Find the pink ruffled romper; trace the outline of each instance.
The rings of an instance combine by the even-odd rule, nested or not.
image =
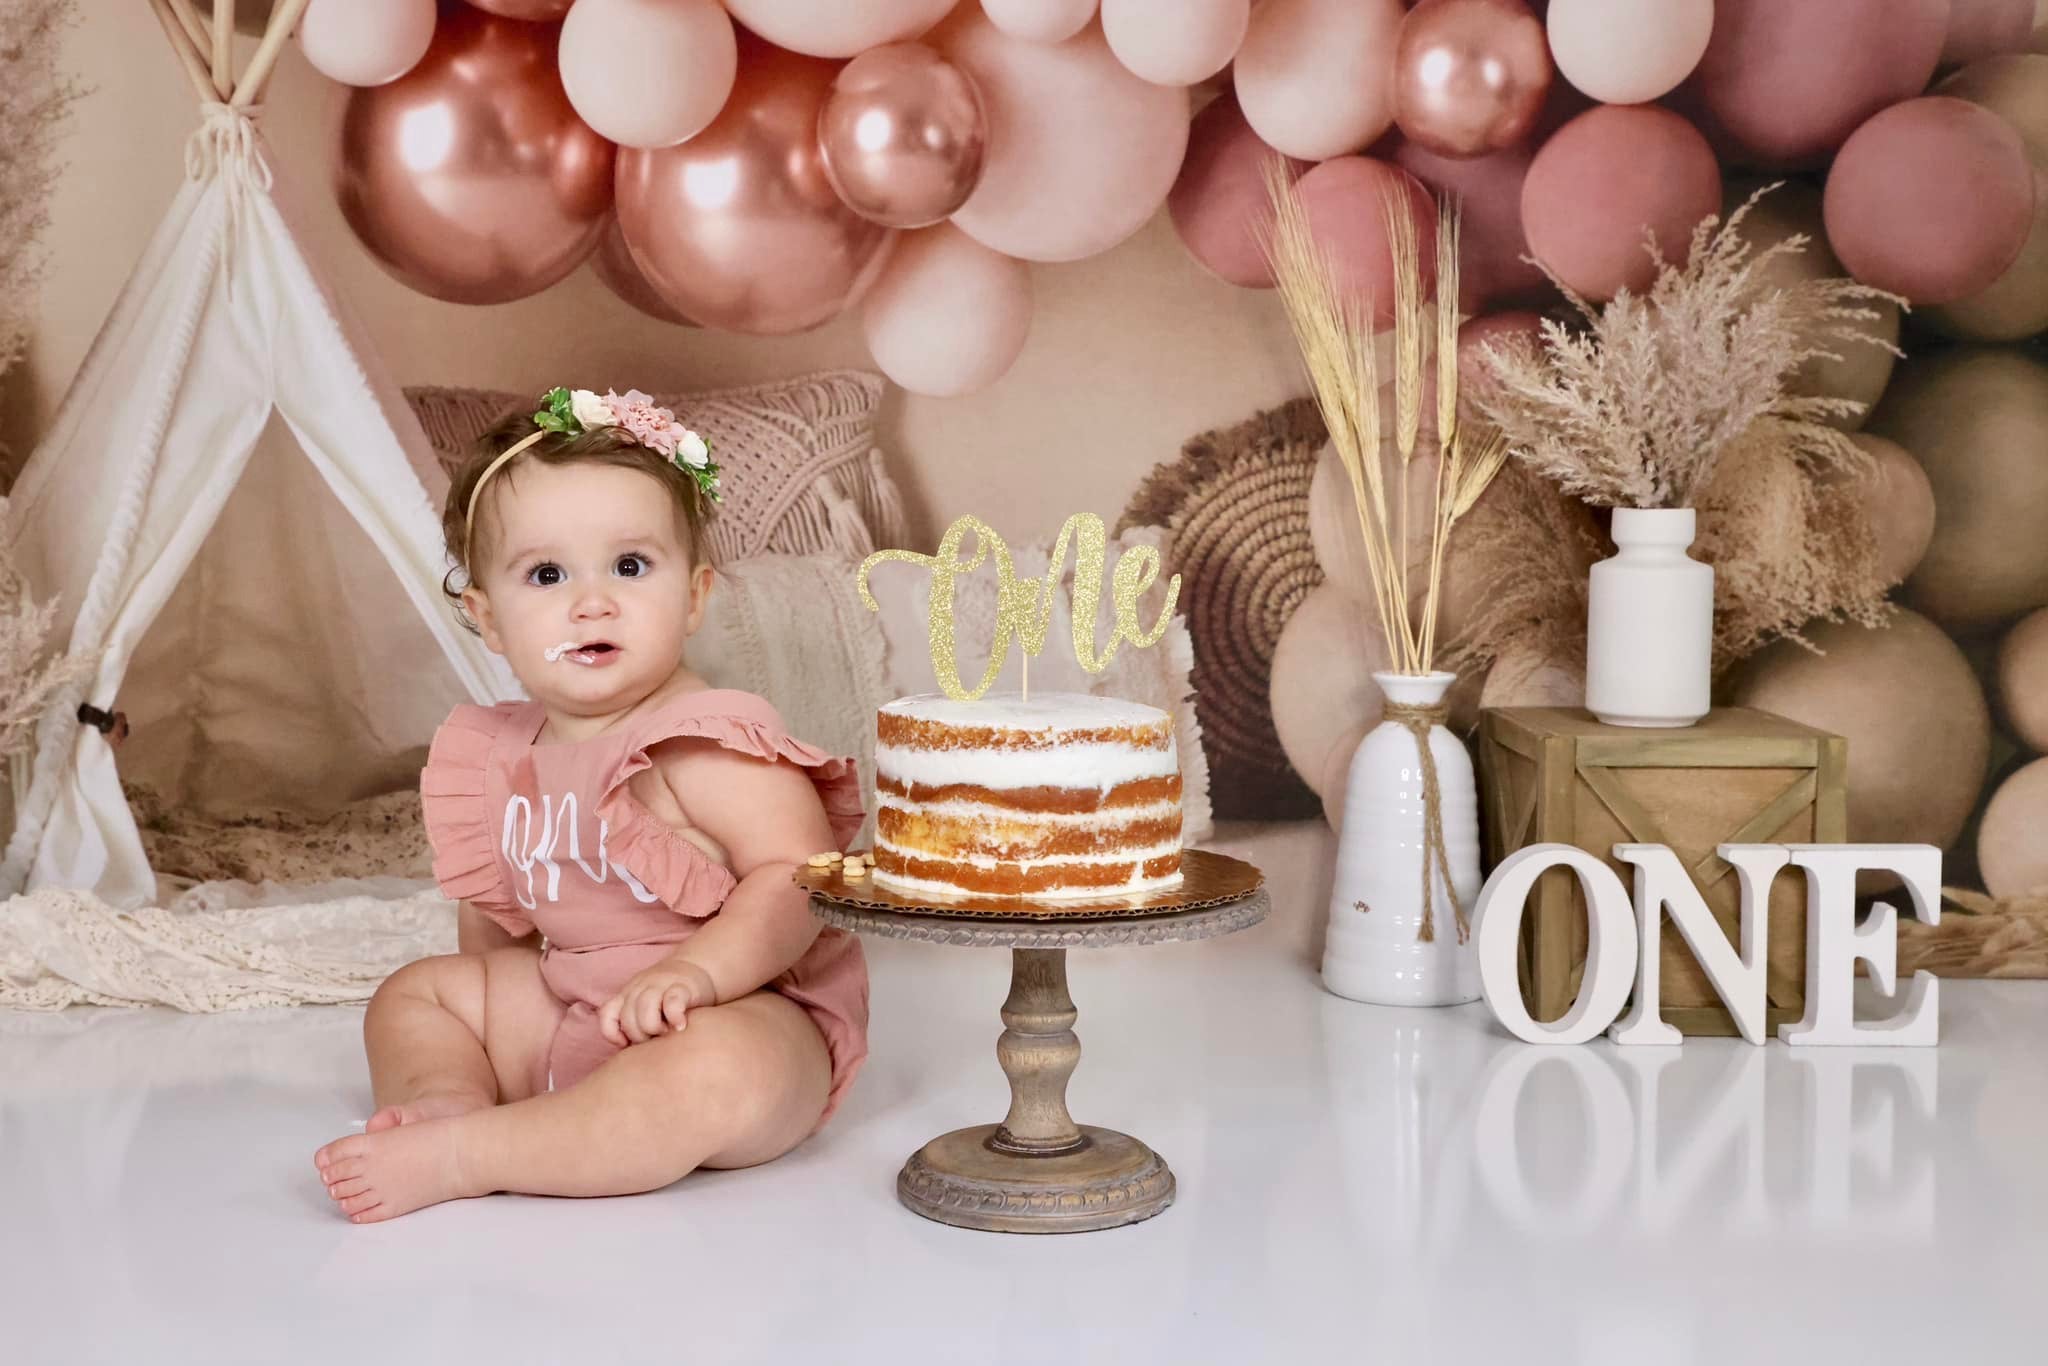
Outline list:
[[[802,765],[820,793],[838,847],[853,839],[864,819],[855,763],[790,737],[771,703],[743,690],[712,689],[681,695],[609,732],[578,742],[536,744],[546,713],[536,701],[458,707],[436,733],[421,777],[425,824],[434,852],[434,873],[446,896],[468,902],[516,937],[538,929],[544,937],[541,977],[565,1008],[533,1090],[567,1089],[619,1050],[599,1033],[596,1011],[628,980],[664,957],[718,911],[736,884],[735,875],[648,810],[627,788],[628,778],[651,765],[647,748],[675,736],[704,737],[734,751]],[[827,1042],[832,1065],[831,1090],[820,1124],[836,1110],[867,1053],[868,979],[860,943],[846,931],[827,927],[794,966],[767,985],[806,1009]]]

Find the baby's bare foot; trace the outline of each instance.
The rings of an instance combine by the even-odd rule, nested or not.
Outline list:
[[[376,1133],[402,1125],[438,1118],[451,1118],[495,1104],[490,1098],[474,1093],[445,1092],[422,1095],[407,1101],[382,1107],[365,1124],[365,1133]]]
[[[314,1160],[332,1200],[355,1223],[385,1221],[434,1203],[484,1193],[469,1187],[461,1157],[461,1118],[423,1118],[367,1134],[345,1136],[318,1150]]]

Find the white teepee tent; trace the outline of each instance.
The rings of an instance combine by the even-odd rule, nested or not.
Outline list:
[[[209,64],[188,6],[151,0],[202,99],[203,124],[187,144],[187,180],[88,353],[51,431],[24,468],[0,524],[36,597],[60,600],[57,634],[73,653],[104,651],[93,679],[58,696],[40,721],[33,754],[14,765],[15,826],[0,867],[0,893],[58,886],[90,891],[115,907],[153,903],[158,893],[121,781],[144,781],[172,800],[204,806],[271,804],[317,809],[406,784],[433,729],[455,702],[519,696],[517,682],[451,615],[438,590],[445,564],[436,507],[446,481],[400,392],[375,370],[337,301],[311,268],[273,194],[272,171],[252,116],[254,101],[305,0],[283,0],[241,81],[228,77],[224,25]],[[134,729],[117,765],[108,736],[80,719],[81,704],[125,712]]]

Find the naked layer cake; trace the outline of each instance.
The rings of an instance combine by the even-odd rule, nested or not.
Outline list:
[[[1134,702],[1074,693],[1008,693],[963,702],[933,693],[899,699],[879,708],[877,727],[877,817],[874,878],[896,890],[913,894],[1024,896],[1047,899],[1116,896],[1176,885],[1181,880],[1182,786],[1172,719],[1165,711]]]

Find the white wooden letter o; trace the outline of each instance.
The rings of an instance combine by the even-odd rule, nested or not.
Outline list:
[[[1483,997],[1503,1026],[1516,1037],[1532,1043],[1579,1044],[1598,1036],[1618,1017],[1631,989],[1639,939],[1629,892],[1616,874],[1596,856],[1574,846],[1552,843],[1527,846],[1504,859],[1485,883],[1476,906],[1477,946]],[[1522,1001],[1518,968],[1520,927],[1527,897],[1544,871],[1559,866],[1570,868],[1580,881],[1588,908],[1587,960],[1579,995],[1564,1017],[1548,1025],[1535,1020]]]

